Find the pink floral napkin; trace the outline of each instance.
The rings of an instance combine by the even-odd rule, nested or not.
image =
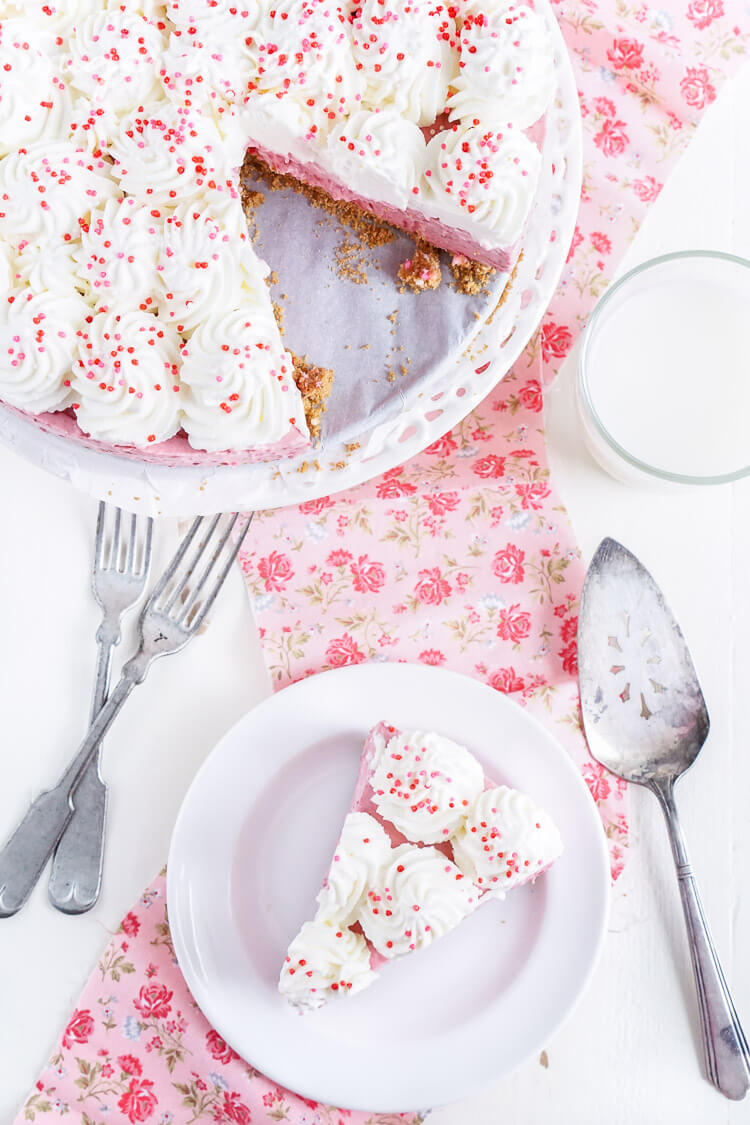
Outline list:
[[[588,759],[579,726],[576,686],[575,614],[584,571],[566,515],[550,483],[544,445],[542,384],[550,382],[702,114],[750,45],[750,15],[742,0],[664,0],[664,7],[624,0],[560,0],[555,8],[576,69],[585,133],[584,187],[580,217],[564,277],[535,343],[475,413],[413,461],[343,495],[259,517],[243,565],[276,687],[325,668],[371,660],[407,660],[455,667],[511,694],[542,717],[579,762],[604,819],[615,878],[621,869],[628,835],[622,788]],[[395,1125],[418,1117],[353,1113],[311,1103],[274,1085],[240,1060],[198,1012],[173,957],[166,918],[163,874],[148,888],[110,943],[82,994],[51,1059],[15,1122],[64,1118],[73,1125],[191,1125],[195,1122],[237,1125],[274,1121],[303,1125]]]

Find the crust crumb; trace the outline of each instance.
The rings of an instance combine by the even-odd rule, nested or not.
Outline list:
[[[420,292],[437,288],[440,284],[442,279],[442,272],[437,249],[421,239],[418,239],[411,257],[402,263],[398,271],[398,279],[415,292]]]
[[[489,294],[489,285],[497,270],[492,267],[469,259],[462,255],[454,255],[451,260],[450,267],[454,279],[455,287],[459,292],[472,296],[485,295]]]
[[[322,415],[327,410],[327,401],[331,392],[334,376],[333,370],[312,364],[305,358],[293,355],[295,382],[301,394],[308,426],[313,437],[318,439],[320,432]]]

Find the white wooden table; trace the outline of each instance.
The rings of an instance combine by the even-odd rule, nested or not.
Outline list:
[[[750,484],[669,495],[627,489],[605,476],[583,450],[571,399],[574,356],[549,397],[548,422],[552,466],[587,559],[605,533],[619,538],[643,559],[663,586],[690,643],[711,713],[712,732],[703,757],[678,791],[711,926],[746,1027],[750,1033],[750,847],[750,719],[746,700],[750,675]],[[269,691],[268,681],[239,573],[235,573],[205,636],[172,661],[157,663],[132,706],[126,709],[107,740],[106,771],[112,793],[104,888],[98,908],[82,918],[68,918],[51,909],[41,884],[24,912],[0,925],[0,1123],[8,1123],[32,1085],[109,933],[164,861],[176,812],[198,766],[225,729]],[[575,1014],[547,1048],[548,1067],[535,1059],[473,1100],[434,1112],[430,1125],[547,1125],[633,1125],[720,1125],[750,1120],[750,1102],[730,1105],[702,1079],[691,973],[668,845],[655,800],[645,793],[632,794],[632,846],[628,867],[614,894],[610,935],[593,982]],[[0,704],[3,721],[0,835],[4,835],[36,792],[48,783],[79,739],[89,704],[97,614],[87,586],[95,504],[0,448],[0,524],[4,529],[0,559]],[[668,250],[701,246],[750,254],[750,73],[748,68],[715,104],[639,235],[626,265]],[[173,551],[175,527],[160,527],[158,567]]]

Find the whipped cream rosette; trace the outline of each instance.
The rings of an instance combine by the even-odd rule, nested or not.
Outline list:
[[[308,158],[312,152],[322,161],[328,135],[339,122],[331,120],[315,99],[301,99],[272,92],[256,93],[246,98],[244,104],[238,111],[245,134],[252,136],[256,145],[272,150],[277,147],[286,148],[291,152],[298,150],[297,142],[303,139],[307,148],[303,155]]]
[[[293,1005],[305,1011],[318,1008],[337,995],[352,995],[362,990],[374,981],[377,975],[371,968],[371,954],[365,939],[351,930],[323,920],[315,920],[305,924],[289,947],[279,985],[280,990]]]
[[[28,19],[13,19],[0,22],[0,155],[4,155],[20,147],[46,138],[55,139],[64,133],[70,113],[70,101],[65,83],[53,62],[45,51],[43,42]]]
[[[15,284],[27,284],[37,293],[47,290],[53,293],[67,296],[86,297],[84,290],[75,272],[76,266],[74,255],[76,248],[79,244],[77,240],[59,237],[42,243],[37,242],[21,243],[16,249],[15,259]]]
[[[354,179],[367,186],[368,194],[375,199],[397,200],[402,207],[410,207],[421,183],[426,161],[426,144],[422,132],[417,125],[403,117],[392,107],[380,111],[360,110],[330,130],[327,143],[327,155],[330,168],[344,183]]]
[[[109,154],[114,162],[112,172],[122,190],[153,206],[175,206],[184,199],[198,196],[205,192],[223,191],[231,197],[237,195],[236,180],[232,170],[239,158],[239,152],[227,150],[224,140],[212,121],[191,109],[164,100],[149,103],[123,118],[119,131],[109,147]]]
[[[21,241],[78,235],[80,224],[99,203],[120,193],[110,174],[110,166],[102,160],[75,148],[70,142],[59,140],[51,143],[39,142],[8,154],[0,162],[0,236],[15,244]]]
[[[352,52],[351,28],[348,7],[333,0],[281,0],[271,6],[263,7],[256,27],[246,42],[253,66],[248,87],[250,91],[271,91],[318,106],[331,121],[357,108],[364,91],[364,81],[358,72]]]
[[[80,333],[72,373],[73,408],[80,426],[86,433],[100,440],[140,445],[167,440],[180,429],[179,337],[172,327],[161,322],[156,316],[139,310],[109,311],[103,308],[92,316],[84,332]]]
[[[541,167],[541,155],[538,148],[523,132],[510,127],[497,131],[478,125],[457,124],[438,133],[427,144],[427,176],[429,180],[429,192],[425,200],[426,208],[434,205],[439,215],[450,214],[457,226],[472,229],[484,239],[513,244],[522,233],[537,186]]]
[[[246,90],[250,69],[249,58],[238,41],[226,44],[208,36],[190,36],[172,32],[166,49],[162,52],[160,77],[166,97],[175,103],[209,116],[221,132],[225,127],[223,122],[232,118],[231,107],[242,103]],[[242,141],[248,137],[244,132]]]
[[[184,426],[193,447],[215,451],[269,446],[284,439],[293,428],[304,432],[305,421],[298,393],[293,380],[293,360],[278,344],[278,333],[270,307],[248,299],[242,307],[225,312],[218,310],[206,318],[192,334],[182,350],[182,366]]]
[[[369,886],[373,885],[379,871],[385,864],[392,851],[390,839],[381,824],[366,812],[354,812],[346,817],[344,824],[323,889],[318,893],[318,919],[335,921],[340,925],[348,926],[357,920],[359,909]]]
[[[240,203],[230,200],[224,206],[220,198],[184,204],[167,216],[164,222],[156,262],[159,281],[158,301],[162,319],[174,325],[181,334],[187,334],[214,315],[242,305],[248,300],[261,308],[267,295],[263,281],[266,272],[251,251]],[[270,318],[266,316],[262,322],[266,338],[273,333]]]
[[[370,883],[358,915],[364,933],[381,956],[391,959],[426,947],[452,930],[477,907],[479,899],[476,887],[442,852],[433,847],[421,847],[405,844],[392,850],[387,862]]]
[[[118,117],[159,96],[161,56],[166,44],[166,37],[157,26],[135,10],[99,9],[77,23],[60,56],[60,66],[71,90],[105,107],[108,112]]]
[[[82,228],[80,238],[72,252],[77,282],[93,303],[100,302],[118,309],[152,303],[156,286],[156,264],[162,237],[162,222],[153,216],[151,209],[130,196],[119,199],[111,199],[91,213],[89,220]]]
[[[70,370],[80,333],[85,325],[85,319],[90,310],[74,292],[68,295],[46,291],[35,292],[30,288],[12,290],[0,305],[0,398],[21,409],[39,412],[62,409],[71,403]]]
[[[484,778],[482,768],[468,750],[451,740],[432,732],[415,731],[395,736],[382,746],[374,758],[370,783],[373,793],[373,801],[380,815],[393,824],[408,839],[415,842],[434,843],[446,841],[457,829],[476,798],[482,790]]]
[[[366,83],[366,103],[373,107],[394,106],[402,116],[419,125],[431,125],[445,108],[449,87],[458,72],[458,35],[452,8],[422,0],[405,3],[364,0],[353,21],[353,51],[357,66]]]
[[[559,832],[548,814],[536,806],[530,797],[505,785],[483,791],[452,840],[454,859],[464,874],[479,886],[502,898],[506,892],[536,876],[558,858],[563,850]]]
[[[280,976],[279,989],[290,1004],[303,1011],[356,989],[325,987],[335,970],[319,973],[318,964],[326,964],[331,945],[331,925],[343,940],[366,943],[360,954],[363,967],[368,948],[371,968],[378,969],[390,960],[417,952],[454,929],[487,899],[505,897],[503,893],[537,877],[562,853],[562,842],[552,819],[523,794],[490,781],[473,755],[460,744],[434,732],[402,732],[381,722],[370,732],[364,746],[354,796],[322,888],[317,897],[318,909],[314,923],[307,923],[292,942]],[[375,978],[363,972],[358,987],[364,987]],[[324,947],[325,957],[314,959],[318,944]],[[301,970],[307,969],[306,961],[314,971],[307,980]]]
[[[479,120],[482,125],[501,127],[511,124],[520,129],[530,126],[543,115],[554,93],[556,83],[551,36],[541,16],[528,6],[508,1],[493,4],[492,0],[473,0],[470,12],[465,12],[460,34],[459,73],[452,83],[453,91],[448,102],[451,119]]]

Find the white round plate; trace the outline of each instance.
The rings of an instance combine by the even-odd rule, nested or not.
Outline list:
[[[538,0],[534,7],[543,15],[554,40],[558,93],[546,116],[539,189],[523,240],[523,253],[507,298],[487,323],[492,307],[487,307],[470,346],[459,356],[447,356],[411,385],[394,384],[395,409],[384,418],[368,411],[342,435],[327,441],[324,430],[322,446],[296,458],[258,464],[172,466],[103,450],[89,439],[74,440],[46,430],[34,418],[0,404],[0,439],[21,454],[96,498],[155,516],[186,516],[224,511],[269,509],[310,500],[347,489],[401,464],[453,427],[479,404],[514,364],[533,335],[558,285],[575,227],[580,198],[582,169],[581,123],[576,82],[565,44],[549,0]],[[384,371],[366,372],[369,378],[384,378]]]
[[[195,999],[213,1026],[240,1055],[271,1079],[307,1097],[334,1105],[387,1113],[417,1111],[459,1099],[510,1070],[545,1045],[578,1000],[592,972],[603,940],[609,893],[608,862],[601,823],[584,782],[569,757],[536,721],[501,694],[477,681],[446,670],[396,663],[348,667],[308,678],[266,700],[238,722],[211,753],[188,792],[175,827],[168,862],[168,910],[177,959]],[[494,779],[529,792],[557,821],[565,846],[563,857],[534,884],[512,892],[505,902],[490,901],[430,948],[386,967],[380,979],[364,993],[301,1017],[287,1006],[275,987],[287,945],[303,922],[310,917],[352,795],[362,744],[369,728],[383,719],[404,729],[434,729],[467,745]]]

